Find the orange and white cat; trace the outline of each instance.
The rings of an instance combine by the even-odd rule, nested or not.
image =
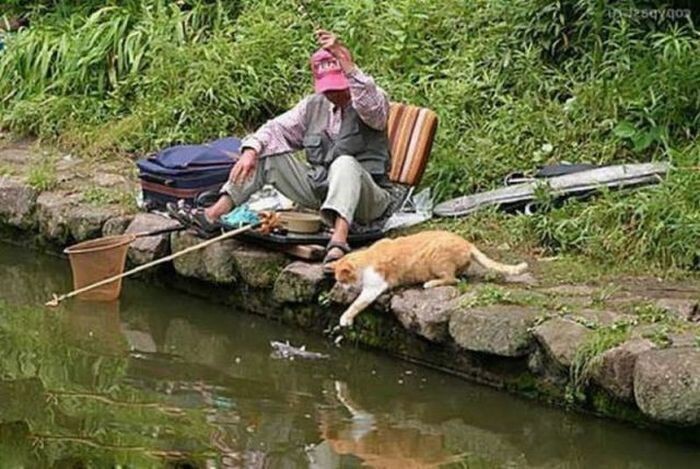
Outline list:
[[[492,260],[480,251],[472,244],[456,234],[445,231],[425,231],[414,235],[378,241],[369,248],[350,253],[332,264],[336,281],[346,287],[358,286],[362,289],[359,295],[343,314],[340,319],[340,327],[351,326],[355,317],[386,291],[399,286],[422,283],[425,288],[456,284],[458,276],[466,271],[472,261],[491,271],[512,275],[523,273],[529,266],[525,263],[514,265],[505,265]]]

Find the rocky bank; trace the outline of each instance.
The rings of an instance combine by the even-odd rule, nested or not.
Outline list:
[[[404,359],[425,364],[465,378],[549,402],[679,433],[700,441],[700,283],[696,280],[671,283],[648,279],[627,279],[615,285],[568,285],[543,281],[532,275],[491,280],[475,270],[463,285],[425,290],[418,288],[401,289],[379,299],[372,310],[360,315],[352,329],[343,331],[342,347],[359,344],[380,349]],[[323,333],[334,327],[345,305],[354,298],[322,275],[320,266],[290,259],[285,255],[230,239],[181,258],[144,278],[255,314]],[[121,197],[102,196],[110,191],[134,191],[134,183],[119,170],[81,171],[79,162],[58,175],[59,183],[39,190],[22,167],[23,158],[30,161],[34,154],[29,146],[0,146],[0,162],[5,169],[0,177],[0,233],[7,240],[56,251],[72,243],[104,235],[172,227],[173,221],[154,214],[136,213],[133,208],[120,203]],[[138,265],[200,242],[192,233],[183,232],[135,240],[128,253],[129,265]]]

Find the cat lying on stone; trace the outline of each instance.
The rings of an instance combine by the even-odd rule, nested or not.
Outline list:
[[[508,265],[499,263],[487,257],[472,244],[456,234],[445,231],[425,231],[414,235],[378,241],[369,248],[350,253],[332,264],[336,281],[346,287],[359,287],[362,291],[340,318],[340,327],[351,326],[355,317],[383,293],[396,287],[421,283],[426,288],[456,284],[458,276],[466,271],[472,261],[491,271],[512,275],[520,274],[527,270],[528,264]]]

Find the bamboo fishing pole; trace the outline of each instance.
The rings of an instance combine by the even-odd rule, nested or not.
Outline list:
[[[319,30],[322,29],[319,23],[316,21],[314,19],[309,12],[305,0],[297,0],[297,10],[301,15],[304,18],[311,24],[314,29],[314,33]]]

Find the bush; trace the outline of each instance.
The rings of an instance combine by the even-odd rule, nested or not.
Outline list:
[[[397,100],[428,106],[439,112],[440,124],[432,158],[425,179],[441,199],[498,186],[504,174],[555,161],[602,163],[669,160],[675,164],[674,174],[659,188],[641,192],[613,194],[587,204],[571,204],[538,217],[528,231],[553,249],[620,255],[627,238],[635,256],[666,265],[697,266],[691,246],[697,245],[697,198],[692,194],[700,161],[695,143],[700,122],[700,37],[692,22],[700,12],[695,2],[564,0],[559,2],[520,0],[509,2],[445,0],[339,1],[303,0],[312,20],[338,32],[352,49],[358,61]],[[54,139],[85,154],[142,153],[173,143],[205,140],[232,133],[242,134],[289,106],[311,89],[307,58],[314,48],[311,20],[297,12],[301,0],[203,1],[131,0],[127,2],[32,2],[31,26],[9,38],[6,51],[0,59],[0,124],[18,132]],[[689,16],[651,18],[649,12],[687,11]]]

